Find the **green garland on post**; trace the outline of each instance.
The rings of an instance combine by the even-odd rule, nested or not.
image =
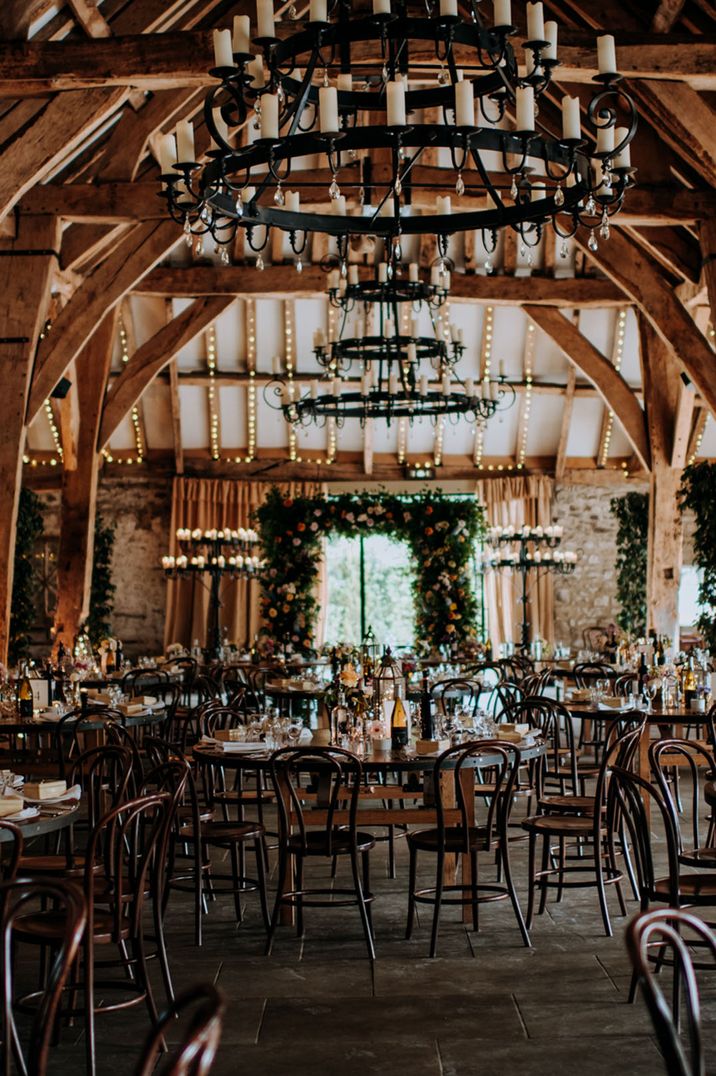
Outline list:
[[[688,466],[683,473],[680,494],[681,507],[693,510],[695,517],[695,529],[693,538],[695,563],[702,572],[698,595],[699,603],[703,608],[697,623],[707,648],[716,654],[716,465],[706,462]]]
[[[112,581],[111,565],[115,536],[115,524],[105,523],[101,516],[97,514],[95,525],[93,565],[90,595],[90,610],[86,625],[88,635],[93,646],[98,646],[101,640],[110,635],[111,627],[110,621],[114,606],[114,596],[116,588]]]
[[[464,642],[473,636],[477,607],[471,583],[470,565],[475,541],[484,529],[482,509],[473,501],[449,499],[436,490],[405,497],[387,494],[361,495],[344,494],[328,499],[286,497],[274,486],[256,513],[265,562],[261,577],[262,588],[261,605],[265,634],[277,645],[286,645],[292,652],[309,653],[313,645],[314,626],[318,609],[314,594],[324,535],[332,533],[350,537],[362,534],[382,534],[408,542],[415,561],[415,578],[413,588],[418,638],[430,648]]]
[[[633,637],[643,637],[646,632],[647,600],[647,555],[649,498],[647,493],[629,492],[625,496],[613,498],[610,503],[611,512],[618,524],[616,543],[617,598],[621,607],[617,620],[619,625],[626,634]]]
[[[35,616],[35,595],[37,582],[33,558],[34,545],[43,533],[42,501],[33,491],[23,488],[20,494],[16,531],[13,584],[8,655],[9,665],[16,665],[20,659],[28,655],[29,635]]]

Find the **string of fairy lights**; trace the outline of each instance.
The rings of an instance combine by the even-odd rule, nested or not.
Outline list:
[[[206,358],[209,380],[207,392],[209,415],[210,452],[212,460],[217,461],[221,458],[220,446],[221,442],[220,429],[220,421],[216,383],[217,353],[216,330],[212,324],[206,332]]]
[[[494,308],[490,305],[485,307],[481,342],[480,367],[481,377],[489,380],[492,358],[492,344],[494,328]],[[475,428],[475,440],[473,460],[475,467],[479,469],[482,467],[484,454],[485,428],[483,424],[478,423]]]
[[[287,383],[289,395],[289,399],[293,399],[296,352],[295,347],[295,306],[293,300],[284,300],[284,342],[285,364],[285,376]],[[291,462],[301,462],[297,449],[297,436],[295,427],[290,421],[286,420],[288,428],[288,454]]]
[[[612,363],[616,370],[620,371],[623,357],[627,312],[627,308],[621,308],[617,314],[612,351]],[[605,467],[608,459],[614,424],[614,413],[613,409],[608,409],[603,427],[603,432],[598,459],[599,467]]]
[[[256,308],[254,299],[247,299],[245,309],[247,350],[246,361],[249,378],[249,382],[247,390],[247,454],[245,458],[246,464],[255,460],[257,443],[257,409],[256,366],[257,353],[256,340]]]
[[[528,320],[525,340],[523,361],[524,371],[524,392],[522,405],[521,424],[519,435],[519,444],[517,456],[517,465],[520,469],[524,467],[525,461],[531,409],[532,404],[534,359],[536,339],[535,325]]]

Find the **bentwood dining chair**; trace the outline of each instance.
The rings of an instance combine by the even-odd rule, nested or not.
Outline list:
[[[266,953],[270,953],[282,908],[295,910],[297,932],[300,937],[304,932],[303,912],[306,907],[358,906],[369,957],[374,960],[375,954],[370,906],[374,898],[370,891],[370,851],[375,847],[376,837],[358,829],[358,808],[363,778],[363,765],[356,755],[342,748],[288,747],[274,752],[271,761],[271,776],[278,803],[279,829],[279,858],[277,892],[270,927]],[[353,886],[304,886],[304,871],[307,861],[324,860],[330,864],[335,857],[350,859]],[[310,810],[304,795],[311,790]]]
[[[225,1001],[222,995],[212,984],[200,984],[185,992],[162,1017],[157,1028],[149,1037],[134,1076],[204,1076],[211,1071],[221,1037],[225,1007]],[[171,1046],[166,1054],[162,1053],[169,1032],[177,1045]]]
[[[433,906],[430,958],[436,955],[441,906],[445,904],[471,906],[473,930],[479,929],[479,904],[509,899],[525,946],[531,945],[511,873],[508,836],[508,824],[521,758],[518,748],[513,743],[497,740],[480,740],[447,748],[434,763],[433,778],[437,825],[433,828],[408,833],[407,840],[410,855],[407,938],[412,936],[416,903],[427,903]],[[487,814],[484,822],[476,822],[474,815],[474,769],[490,771],[491,779]],[[505,882],[485,883],[479,880],[479,852],[494,853],[496,847]],[[436,881],[433,887],[416,889],[418,851],[436,856]],[[444,876],[447,856],[460,856],[469,861],[470,878],[463,876],[460,883],[445,885]],[[451,821],[445,819],[449,804],[446,799],[457,804],[458,819]]]
[[[0,883],[0,928],[2,935],[2,951],[0,955],[2,982],[2,1046],[3,1072],[8,1076],[13,1072],[13,1060],[21,1076],[43,1076],[47,1071],[51,1042],[55,1033],[63,991],[79,952],[87,922],[87,906],[79,884],[57,879],[20,879]],[[17,936],[29,919],[49,914],[43,910],[50,902],[55,923],[52,949],[53,960],[43,987],[33,998],[31,1030],[24,1050],[15,1023],[16,1008],[14,984],[14,947]]]
[[[704,840],[701,835],[701,818],[703,811],[702,786],[702,775],[711,779],[715,777],[716,763],[712,752],[706,745],[694,740],[670,738],[653,742],[649,749],[651,771],[655,776],[666,805],[671,815],[679,846],[679,862],[684,866],[716,869],[716,849],[713,820],[709,819],[708,834]],[[685,821],[690,814],[691,824],[690,841],[684,839],[674,783],[671,774],[678,764],[688,773],[690,780],[683,783],[690,793],[688,811],[682,811]]]
[[[706,924],[690,912],[674,909],[659,909],[636,916],[627,927],[626,943],[635,978],[640,988],[651,1019],[668,1076],[706,1076],[707,1062],[701,1016],[701,1003],[695,957],[698,953],[698,964],[712,974],[716,967],[716,936]],[[656,975],[654,966],[655,952],[662,975]],[[672,988],[669,999],[667,983]]]

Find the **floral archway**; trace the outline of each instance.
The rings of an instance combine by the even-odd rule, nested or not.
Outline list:
[[[262,576],[261,608],[264,637],[294,653],[311,653],[318,610],[315,589],[322,553],[322,538],[331,533],[349,537],[365,534],[382,534],[407,542],[414,560],[413,592],[418,638],[427,649],[463,643],[474,636],[477,607],[471,579],[471,561],[475,541],[483,529],[483,511],[474,500],[449,498],[437,490],[409,496],[344,494],[329,498],[317,497],[286,498],[275,486],[255,513],[265,560]]]

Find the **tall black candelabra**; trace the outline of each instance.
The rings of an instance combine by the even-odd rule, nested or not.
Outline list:
[[[576,552],[559,549],[563,532],[561,526],[515,528],[514,526],[490,528],[487,535],[488,547],[482,553],[482,571],[506,568],[519,573],[521,584],[520,602],[522,609],[520,639],[520,649],[524,654],[530,649],[529,622],[527,611],[528,591],[528,580],[530,573],[549,572],[566,575],[572,573],[575,569],[578,557]]]
[[[206,587],[204,580],[208,577],[209,602],[206,639],[208,655],[218,660],[221,654],[220,610],[222,605],[220,591],[222,578],[248,579],[256,575],[262,564],[257,552],[259,539],[255,530],[242,528],[237,530],[226,528],[208,530],[180,528],[176,532],[176,539],[179,551],[177,555],[170,555],[162,557],[162,567],[167,578],[188,578],[195,574]]]

